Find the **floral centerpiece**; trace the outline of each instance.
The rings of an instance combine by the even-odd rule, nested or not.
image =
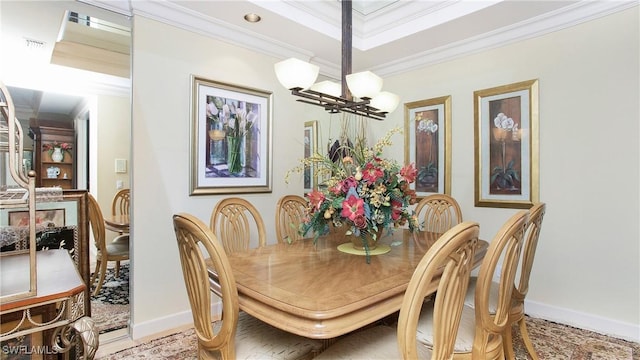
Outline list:
[[[390,131],[371,148],[364,146],[362,141],[357,141],[355,146],[344,145],[337,150],[340,156],[334,157],[335,153],[328,156],[316,153],[307,158],[301,160],[301,164],[287,172],[285,180],[287,183],[291,172],[302,173],[305,167],[313,166],[319,177],[327,179],[322,190],[315,190],[307,194],[308,204],[306,217],[300,225],[299,233],[305,237],[309,232],[313,232],[315,241],[319,236],[328,233],[331,224],[336,228],[346,227],[345,234],[360,237],[369,263],[369,250],[374,244],[382,230],[387,230],[407,224],[411,232],[419,229],[416,214],[408,207],[416,202],[415,190],[410,189],[410,184],[415,181],[417,171],[413,163],[402,167],[394,160],[384,159],[380,157],[385,146],[391,145],[390,136],[401,131],[398,127]],[[335,163],[331,158],[338,159]]]

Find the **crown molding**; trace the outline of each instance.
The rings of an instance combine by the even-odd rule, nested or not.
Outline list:
[[[381,76],[394,75],[490,49],[546,34],[633,7],[638,5],[638,1],[598,1],[584,0],[552,12],[506,27],[447,45],[382,64],[370,69]],[[321,65],[323,75],[333,78],[339,78],[341,64],[319,58],[313,53],[218,20],[179,6],[179,2],[161,1],[115,1],[123,12],[125,2],[130,8],[130,14],[144,16],[183,29],[255,51],[280,59],[295,57]],[[294,1],[263,2],[253,0],[255,4],[274,12],[300,18],[304,16],[308,24],[332,36],[340,36],[340,25],[336,23],[335,11],[340,12],[338,3],[319,1],[306,2]],[[397,6],[391,3],[385,10],[368,15],[381,33],[384,29],[378,18],[390,14],[395,14],[386,20],[387,26],[397,25],[401,22],[414,21],[435,11],[433,7],[418,11],[414,2],[411,6]],[[105,3],[114,5],[111,1],[99,0],[82,0],[97,5]],[[455,2],[442,4],[452,11],[456,9]],[[354,15],[354,21],[363,21],[363,15],[358,13]],[[309,11],[318,16],[310,23]]]
[[[427,66],[451,60],[483,51],[526,40],[570,27],[637,6],[639,1],[592,1],[586,0],[521,22],[516,24],[450,44],[427,51],[419,53],[376,66],[370,69],[380,76],[392,76]]]

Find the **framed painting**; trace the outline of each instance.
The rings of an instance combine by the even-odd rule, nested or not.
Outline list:
[[[415,163],[417,174],[416,181],[412,185],[419,199],[433,193],[451,194],[451,95],[435,98],[405,103],[405,163]]]
[[[65,225],[65,209],[60,209],[36,210],[36,226],[61,227]],[[9,212],[8,221],[9,226],[29,226],[29,210],[25,211],[17,211]]]
[[[308,158],[318,151],[317,147],[318,145],[317,122],[317,120],[305,122],[304,131],[304,158]],[[313,166],[305,167],[303,176],[304,188],[305,194],[317,188],[318,177]]]
[[[484,207],[519,208],[528,209],[539,200],[539,166],[538,162],[539,146],[538,131],[539,124],[538,95],[538,80],[535,79],[477,91],[474,92],[475,148],[475,206]]]
[[[191,144],[191,170],[190,195],[271,192],[271,168],[272,148],[271,133],[272,111],[272,93],[261,90],[209,80],[191,75],[191,115],[192,119]]]

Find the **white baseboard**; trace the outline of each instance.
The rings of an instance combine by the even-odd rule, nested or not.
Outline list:
[[[640,342],[640,325],[606,318],[599,316],[537,302],[525,300],[525,310],[526,314],[532,317],[539,318],[563,324],[617,338],[635,342]]]
[[[606,318],[599,316],[537,302],[525,300],[525,312],[530,316],[563,324],[634,342],[640,342],[640,325]],[[150,337],[156,334],[166,334],[168,329],[179,328],[191,325],[194,321],[190,311],[185,311],[149,321],[132,325],[130,334],[133,340]],[[211,308],[212,314],[219,314],[221,311],[221,303],[217,302],[212,304]]]
[[[133,324],[131,327],[130,335],[133,340],[153,338],[157,334],[166,334],[168,330],[184,328],[186,326],[193,327],[193,317],[191,311],[186,311],[155,319],[137,324]],[[212,314],[220,314],[222,310],[221,307],[221,302],[216,302],[211,304],[211,310]]]

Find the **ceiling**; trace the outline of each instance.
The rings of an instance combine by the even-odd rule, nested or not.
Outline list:
[[[371,70],[383,77],[401,73],[421,67],[548,33],[637,5],[638,1],[548,1],[502,0],[464,1],[390,0],[353,0],[353,71]],[[337,0],[309,1],[292,1],[238,0],[234,1],[136,0],[84,0],[79,1],[1,2],[2,37],[12,36],[24,43],[25,36],[45,43],[40,54],[43,64],[50,62],[53,45],[60,32],[62,12],[69,8],[78,8],[84,13],[127,25],[131,14],[137,14],[272,56],[275,62],[290,57],[296,57],[319,65],[324,77],[339,79],[341,71],[341,3]],[[64,112],[78,106],[78,98],[67,102],[58,96],[49,96],[50,89],[41,94],[21,94],[13,102],[25,100],[24,108],[31,106],[34,112]],[[128,79],[110,76],[87,77],[91,82],[103,84],[103,88],[128,87]],[[32,7],[30,12],[23,13],[20,21],[12,21],[11,13],[6,12],[17,6]],[[249,13],[261,15],[261,22],[251,24],[242,18]],[[0,73],[1,78],[5,79],[7,74]]]

